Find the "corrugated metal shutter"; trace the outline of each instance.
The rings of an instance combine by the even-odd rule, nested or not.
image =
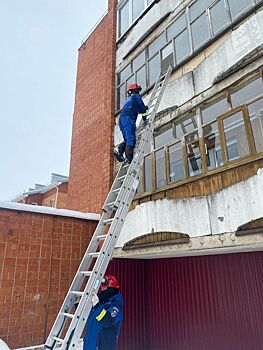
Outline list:
[[[125,320],[123,324],[119,346],[119,350],[211,350],[259,350],[263,349],[263,252],[258,252],[249,253],[149,260],[127,260],[115,259],[109,267],[109,271],[119,277],[122,293],[125,299]]]

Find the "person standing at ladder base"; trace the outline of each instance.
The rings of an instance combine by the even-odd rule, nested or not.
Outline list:
[[[114,155],[119,162],[123,162],[125,160],[123,156],[125,152],[125,155],[127,163],[131,163],[136,142],[136,121],[139,114],[143,114],[143,120],[146,121],[146,116],[145,114],[148,108],[144,103],[140,95],[140,91],[143,89],[137,84],[130,84],[128,87],[128,98],[124,104],[123,108],[121,110],[119,122],[119,127],[122,134],[124,140],[118,147],[118,151],[114,151]]]
[[[121,324],[123,317],[123,306],[124,302],[119,290],[119,284],[116,278],[111,275],[106,275],[99,289],[98,295],[94,294],[92,297],[92,303],[93,307],[89,315],[86,325],[86,330],[84,338],[84,350],[116,350],[117,343],[120,332]]]

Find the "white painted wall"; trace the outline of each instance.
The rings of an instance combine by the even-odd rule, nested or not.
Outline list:
[[[257,174],[246,180],[211,195],[204,197],[171,200],[167,199],[153,201],[139,205],[132,211],[128,215],[116,246],[121,248],[127,241],[148,233],[162,231],[168,231],[184,233],[188,234],[193,237],[235,232],[238,227],[250,221],[263,217],[263,169],[259,169]]]

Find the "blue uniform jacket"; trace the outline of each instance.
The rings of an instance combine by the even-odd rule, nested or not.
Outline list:
[[[139,94],[132,94],[126,101],[122,109],[121,108],[121,112],[120,116],[130,116],[131,118],[136,120],[139,113],[146,113],[147,107],[145,106],[141,97]]]
[[[93,307],[88,318],[86,326],[86,330],[84,338],[84,350],[115,350],[116,348],[118,337],[120,332],[120,328],[123,317],[123,311],[122,311],[124,302],[122,297],[119,293],[101,303],[99,303],[94,307]]]
[[[119,123],[119,126],[124,139],[127,145],[134,147],[136,142],[136,135],[135,137],[136,129],[136,120],[139,113],[146,113],[147,109],[147,107],[145,106],[141,97],[139,94],[132,94],[126,101],[121,111]]]

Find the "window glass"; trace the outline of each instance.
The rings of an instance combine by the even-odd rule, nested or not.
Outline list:
[[[136,57],[133,61],[133,70],[134,72],[139,68],[145,63],[145,51],[144,51]]]
[[[156,53],[165,45],[166,41],[165,32],[163,32],[153,43],[149,45],[148,49],[149,55],[149,57],[151,57]]]
[[[129,27],[129,1],[127,1],[119,10],[119,36],[121,36]]]
[[[204,14],[194,21],[191,25],[192,35],[193,41],[193,45],[195,50],[197,49],[209,40],[209,34],[208,19],[206,13],[204,13]]]
[[[204,12],[209,5],[214,1],[212,0],[198,0],[191,6],[190,7],[190,19],[193,20],[197,17],[203,12]]]
[[[168,147],[169,163],[170,172],[169,177],[170,175],[170,181],[178,181],[184,178],[185,178],[184,160],[183,159],[182,147],[181,142],[180,142]]]
[[[155,158],[156,176],[156,188],[159,188],[165,185],[166,185],[166,173],[165,158],[165,154],[164,149],[162,149],[160,150],[155,152]]]
[[[174,64],[174,55],[173,44],[172,42],[166,46],[161,52],[161,68],[163,73],[168,69],[170,65],[173,66]]]
[[[174,21],[167,29],[167,33],[168,41],[169,41],[177,36],[180,32],[186,28],[186,16],[184,12],[183,14]]]
[[[146,85],[146,69],[144,65],[142,68],[137,71],[136,76],[136,83],[142,87],[142,90],[145,90],[147,86]]]
[[[124,82],[124,84],[120,86],[117,90],[117,110],[120,110],[123,105],[124,102],[126,98],[126,85]]]
[[[249,154],[249,149],[247,137],[243,117],[243,113],[240,111],[224,119],[223,118],[223,123],[227,152],[227,156],[229,161],[245,156]]]
[[[188,31],[186,30],[179,35],[177,37],[175,40],[175,46],[176,58],[176,62],[177,64],[190,55],[190,43],[188,33]]]
[[[218,124],[215,120],[215,122],[207,125],[203,127],[203,132],[205,145],[206,157],[206,161],[208,170],[211,170],[222,165],[223,165],[222,160],[222,155],[220,139],[218,129]]]
[[[228,0],[232,19],[233,20],[235,19],[245,12],[250,8],[251,8],[253,4],[253,0]]]
[[[158,53],[156,56],[149,61],[149,84],[152,85],[155,81],[160,72],[160,56]]]
[[[263,152],[263,98],[253,103],[248,106],[249,114],[251,123],[257,152]]]
[[[185,138],[187,154],[187,158],[189,173],[190,177],[198,174],[202,172],[201,158],[200,154],[199,139],[198,132],[196,131],[187,135]]]
[[[126,89],[128,89],[128,85],[131,84],[135,83],[135,75],[134,74],[127,80]]]
[[[120,83],[126,80],[131,74],[131,66],[130,64],[122,70],[118,75],[118,79],[119,83]]]
[[[145,4],[144,0],[132,0],[132,15],[133,21],[143,12],[145,8]]]
[[[214,120],[220,115],[228,111],[228,105],[226,97],[224,97],[219,100],[211,102],[210,104],[202,108],[201,111],[203,124],[210,122]]]
[[[152,190],[152,163],[151,154],[145,157],[145,191],[147,192],[151,192]]]
[[[197,116],[193,115],[182,121],[180,121],[180,127],[179,129],[178,127],[178,132],[180,135],[180,130],[181,127],[182,133],[183,134],[179,136],[179,137],[184,135],[189,133],[193,131],[197,128],[197,122],[196,117]],[[177,137],[178,137],[177,133],[176,136]]]
[[[243,104],[262,94],[263,94],[263,89],[262,78],[258,77],[240,86],[231,93],[232,108],[233,107],[234,108]]]
[[[221,31],[228,23],[229,23],[230,19],[227,14],[227,12],[225,6],[224,0],[221,0],[216,3],[210,8],[210,14],[211,18],[212,30],[214,35]]]
[[[170,128],[166,130],[159,134],[154,137],[155,148],[158,148],[162,146],[166,145],[174,140],[173,133],[173,128]]]

